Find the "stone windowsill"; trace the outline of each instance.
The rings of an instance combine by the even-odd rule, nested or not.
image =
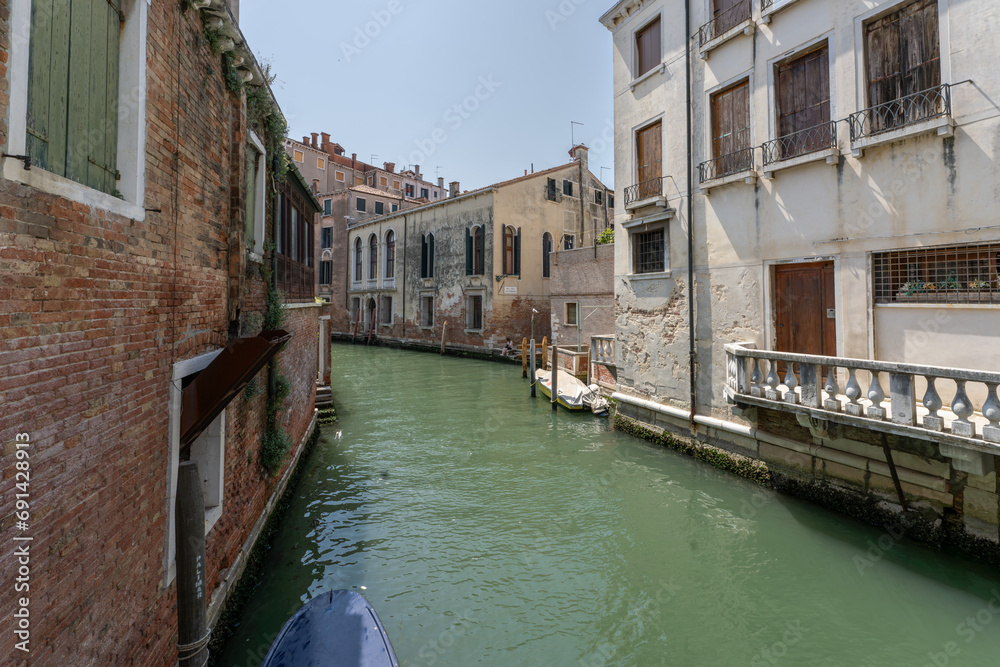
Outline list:
[[[671,220],[675,214],[675,210],[669,208],[661,212],[650,215],[638,217],[633,217],[632,219],[622,222],[621,225],[624,229],[628,230],[659,222]]]
[[[672,274],[672,270],[666,270],[668,271],[655,273],[641,274],[629,274],[625,277],[629,282],[662,280],[671,278]]]
[[[788,159],[778,161],[765,166],[763,174],[763,178],[768,179],[772,179],[777,172],[807,164],[826,160],[826,164],[838,164],[841,153],[838,149],[833,147]]]
[[[299,302],[287,303],[283,306],[288,310],[297,309],[320,308],[327,304],[317,303],[314,301],[310,302]]]
[[[928,302],[895,302],[893,303],[883,303],[875,304],[874,308],[884,308],[931,309],[935,310],[950,309],[954,310],[977,309],[997,310],[997,304],[981,303]]]
[[[775,0],[774,4],[762,12],[761,20],[761,24],[769,24],[772,20],[773,15],[794,4],[798,0]]]
[[[659,74],[660,74],[666,71],[666,64],[662,62],[659,65],[655,66],[644,74],[636,78],[629,84],[630,90],[634,92],[635,88],[644,82]]]
[[[700,51],[700,58],[707,59],[710,51],[733,39],[741,34],[749,36],[753,35],[756,25],[752,17],[735,26],[724,33],[701,46]]]
[[[482,329],[464,329],[464,333],[468,334],[479,335],[483,335],[483,333]]]
[[[708,194],[713,190],[720,187],[734,183],[741,182],[752,185],[756,182],[758,175],[756,170],[746,170],[740,172],[701,183],[699,187],[701,194]]]
[[[124,200],[35,166],[28,170],[24,169],[24,163],[19,159],[8,157],[3,160],[3,178],[20,183],[49,194],[61,197],[77,203],[85,204],[106,212],[139,221],[145,221],[146,212],[144,207]]]
[[[222,506],[216,506],[211,508],[206,508],[205,515],[205,534],[207,535],[222,516]]]
[[[636,211],[642,208],[655,206],[666,209],[668,206],[668,202],[666,197],[662,195],[656,195],[658,196],[643,199],[629,203],[625,206],[625,210],[628,212]]]
[[[431,326],[420,326],[419,328],[420,330],[429,331],[433,331],[435,327]]]
[[[928,120],[895,130],[884,132],[852,142],[852,153],[855,158],[862,158],[866,149],[897,142],[925,134],[936,134],[940,137],[949,137],[954,136],[955,122],[952,116],[946,116]]]

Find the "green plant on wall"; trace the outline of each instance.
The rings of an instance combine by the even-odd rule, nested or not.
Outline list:
[[[291,438],[282,428],[280,417],[282,408],[291,391],[291,382],[281,373],[279,355],[270,362],[265,434],[262,442],[260,461],[262,467],[270,475],[276,474],[292,444]],[[285,307],[283,295],[274,284],[269,264],[265,262],[262,268],[265,287],[265,308],[261,318],[262,331],[271,331],[285,328],[287,320],[287,311]],[[274,251],[274,244],[269,242],[265,246],[265,252],[270,253]]]
[[[603,245],[610,244],[614,243],[614,227],[609,227],[602,232],[597,239],[596,244],[599,245]]]

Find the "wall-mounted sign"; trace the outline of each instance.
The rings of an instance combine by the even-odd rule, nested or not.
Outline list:
[[[517,286],[505,286],[504,290],[504,294],[515,295],[518,293],[517,288]]]

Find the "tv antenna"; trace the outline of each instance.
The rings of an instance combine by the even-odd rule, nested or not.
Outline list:
[[[574,134],[575,127],[573,126],[578,125],[582,126],[585,124],[580,122],[575,121],[571,121],[571,138],[572,146],[576,147],[575,138],[575,132]]]

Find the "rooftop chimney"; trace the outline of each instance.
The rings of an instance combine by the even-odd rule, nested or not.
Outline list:
[[[385,162],[384,165],[385,170],[389,172],[390,173],[395,173],[395,167],[396,167],[395,163],[389,162]]]
[[[572,158],[580,160],[584,170],[589,170],[588,160],[589,150],[587,146],[583,144],[579,144],[571,149],[569,153]]]
[[[303,138],[302,143],[307,146],[311,145],[310,144],[310,138],[307,136],[303,136]]]
[[[357,168],[356,163],[357,159],[357,155],[356,153],[352,153],[352,168],[355,169]]]
[[[330,137],[329,133],[323,132],[321,133],[322,143],[327,145],[330,141]]]
[[[318,133],[313,132],[311,135],[312,140],[311,143],[312,148],[317,149],[318,149]]]
[[[415,178],[418,180],[422,180],[422,176],[420,172],[420,165],[419,164],[415,165],[414,164],[414,168]]]
[[[444,178],[442,177],[438,177],[438,187],[443,189],[444,187]]]
[[[458,196],[460,192],[460,184],[458,181],[454,181],[449,184],[450,191],[449,194],[449,198],[454,198]]]

